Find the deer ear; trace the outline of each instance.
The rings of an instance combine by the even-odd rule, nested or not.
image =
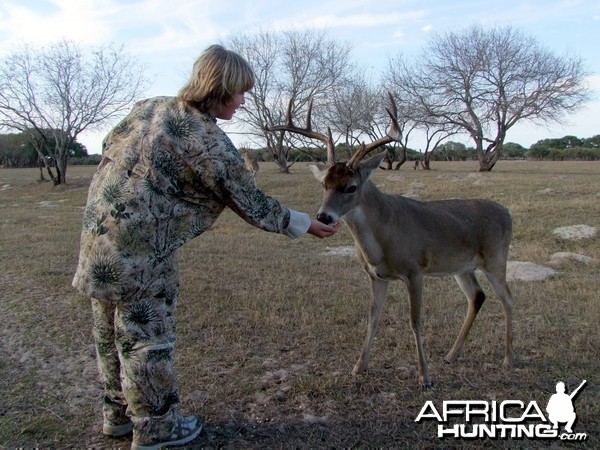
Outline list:
[[[358,163],[358,169],[364,173],[369,176],[372,171],[378,167],[386,156],[387,151],[382,152]]]
[[[322,182],[325,176],[326,170],[326,166],[319,164],[309,164],[308,166],[311,171],[315,177],[318,181]]]

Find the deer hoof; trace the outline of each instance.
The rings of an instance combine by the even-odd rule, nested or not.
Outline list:
[[[450,353],[446,355],[443,360],[443,363],[447,364],[451,364],[457,360],[458,354],[454,355],[453,355]]]
[[[366,369],[358,365],[357,365],[353,368],[352,373],[352,375],[355,376],[362,374],[366,371]]]
[[[433,382],[430,382],[426,383],[422,383],[421,385],[421,389],[424,390],[428,390],[433,389]]]

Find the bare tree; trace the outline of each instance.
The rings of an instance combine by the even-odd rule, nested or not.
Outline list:
[[[372,79],[363,68],[354,67],[349,69],[333,92],[329,102],[325,104],[324,113],[324,120],[331,125],[333,132],[343,139],[348,160],[352,155],[351,149],[359,146],[362,138],[366,135],[375,140],[386,132],[384,130],[378,136],[374,136],[379,128],[383,129],[389,121],[389,117],[385,115],[385,125],[377,123],[381,117],[383,95],[378,89]]]
[[[265,144],[273,156],[281,171],[285,173],[289,171],[289,150],[300,137],[288,135],[282,132],[269,131],[273,125],[285,122],[289,105],[292,117],[296,118],[305,116],[311,99],[322,99],[315,102],[319,109],[323,108],[348,68],[349,46],[330,39],[324,31],[308,29],[282,32],[264,31],[247,35],[236,35],[230,39],[230,46],[245,57],[250,63],[256,74],[256,84],[250,93],[244,110],[237,120],[250,128],[248,132]],[[318,113],[315,109],[315,121],[319,122]]]
[[[247,126],[242,130],[252,141],[265,144],[273,155],[274,149],[280,146],[276,135],[265,131],[269,124],[282,121],[285,116],[281,107],[286,101],[281,99],[282,91],[277,78],[279,67],[280,40],[274,31],[260,31],[254,34],[237,34],[230,38],[229,45],[248,60],[255,72],[255,84],[252,90],[248,95],[247,103],[243,109],[232,121],[232,123],[242,123]]]
[[[332,99],[324,115],[326,121],[332,124],[332,129],[335,135],[343,136],[348,159],[353,156],[353,149],[358,148],[364,140],[375,141],[386,135],[386,129],[389,124],[389,116],[385,106],[391,102],[396,109],[396,113],[399,135],[389,144],[393,146],[388,152],[387,167],[381,167],[391,169],[396,156],[396,148],[400,147],[401,153],[400,160],[396,162],[396,170],[406,161],[406,151],[410,135],[418,123],[413,120],[410,106],[401,100],[396,108],[396,103],[382,87],[377,85],[364,69],[360,68],[353,68],[334,91]]]
[[[480,171],[491,171],[500,156],[507,131],[518,122],[526,120],[542,123],[561,122],[565,115],[578,109],[589,99],[590,93],[584,83],[585,73],[581,59],[570,56],[560,57],[545,49],[534,39],[511,27],[502,27],[486,29],[476,26],[457,33],[452,32],[435,36],[411,66],[401,59],[391,61],[387,78],[392,81],[393,87],[412,99],[411,103],[418,105],[424,120],[431,125],[455,126],[469,135],[474,142],[478,157]]]
[[[395,154],[389,153],[387,170],[391,169],[395,161],[394,170],[399,170],[402,165],[406,162],[407,158],[406,152],[408,148],[408,143],[412,133],[419,129],[421,127],[421,123],[418,119],[419,116],[415,113],[416,110],[410,102],[403,98],[398,98],[398,101],[394,102],[399,104],[397,108],[397,123],[400,133],[400,138],[393,143],[400,148],[401,153],[398,159],[394,161]]]
[[[34,48],[26,44],[20,46],[0,63],[0,127],[27,132],[30,136],[30,141],[44,163],[54,184],[66,183],[67,158],[69,149],[83,131],[99,128],[127,109],[139,96],[147,84],[139,65],[120,48],[111,46],[98,48],[87,54],[74,42],[62,41],[45,48]],[[49,131],[53,139],[47,139]]]
[[[423,157],[420,163],[421,167],[425,170],[430,170],[430,163],[432,154],[441,143],[449,137],[457,133],[456,128],[449,124],[446,127],[442,126],[432,126],[426,123],[425,123],[420,126],[420,130],[424,131],[425,137],[425,148],[423,152]]]

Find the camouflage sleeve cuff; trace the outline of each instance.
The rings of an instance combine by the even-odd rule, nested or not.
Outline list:
[[[290,209],[290,218],[288,226],[281,233],[291,238],[296,238],[307,232],[310,226],[311,222],[310,216],[306,213],[299,212],[294,210]]]

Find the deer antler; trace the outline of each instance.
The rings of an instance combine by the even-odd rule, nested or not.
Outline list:
[[[397,107],[392,95],[389,91],[388,95],[390,103],[390,109],[386,108],[386,110],[391,119],[391,125],[390,130],[387,135],[379,139],[368,144],[362,143],[357,151],[346,164],[350,167],[353,167],[365,156],[376,148],[394,141],[400,141],[402,136],[400,130],[397,119]]]
[[[313,103],[312,98],[309,104],[306,120],[306,124],[305,129],[294,125],[292,119],[292,114],[293,98],[291,98],[288,105],[286,124],[266,128],[270,131],[286,131],[302,135],[323,142],[327,150],[328,165],[332,165],[335,161],[335,147],[330,126],[327,129],[327,135],[312,130],[312,126],[311,119]]]

